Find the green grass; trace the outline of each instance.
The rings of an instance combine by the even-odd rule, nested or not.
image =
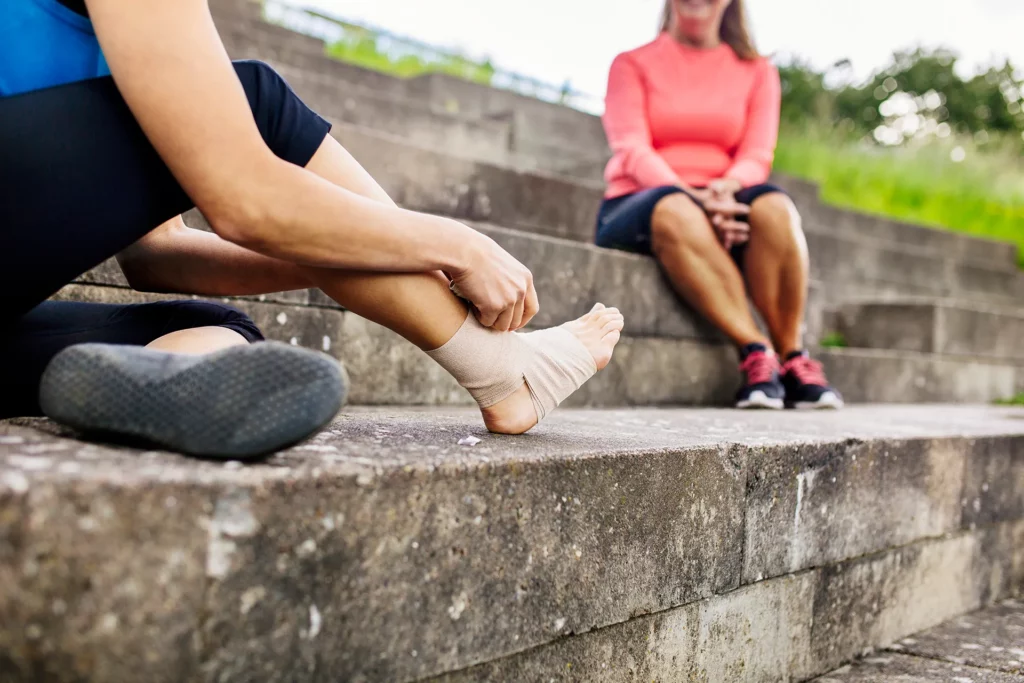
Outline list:
[[[996,401],[996,404],[1000,405],[1009,406],[1024,406],[1024,392],[1018,394],[1014,397],[1009,399],[999,400]]]
[[[824,348],[847,348],[847,343],[843,334],[838,332],[831,332],[824,335],[820,342],[820,346]]]
[[[394,57],[380,50],[378,46],[378,38],[374,33],[367,31],[365,35],[336,42],[327,47],[327,54],[333,58],[365,68],[376,70],[399,77],[410,78],[429,73],[443,73],[485,85],[490,85],[496,70],[488,63],[478,63],[458,55],[440,53],[430,58],[417,56],[412,54]]]
[[[959,142],[934,140],[928,144],[889,149],[854,141],[844,141],[835,131],[820,131],[811,127],[798,130],[783,128],[774,166],[778,171],[819,182],[823,200],[836,205],[987,238],[1016,243],[1021,247],[1021,264],[1024,268],[1024,168],[1017,144],[989,145],[984,150],[959,141],[967,151],[967,159],[960,164],[950,161],[950,151]]]

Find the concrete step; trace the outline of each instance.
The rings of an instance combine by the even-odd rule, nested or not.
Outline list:
[[[76,441],[43,420],[0,427],[0,615],[15,628],[0,629],[0,656],[6,680],[410,681],[439,676],[444,680],[653,680],[790,681],[825,673],[860,654],[1004,597],[1024,583],[1024,423],[1018,410],[969,407],[882,407],[827,414],[741,414],[731,411],[561,411],[527,437],[488,436],[474,411],[348,411],[319,436],[260,465],[219,464]],[[473,448],[456,444],[468,434],[482,439]]]
[[[967,235],[951,231],[921,226],[817,202],[799,203],[805,225],[808,230],[826,232],[881,243],[926,250],[956,261],[964,261],[995,270],[1019,270],[1017,245]]]
[[[1011,398],[1024,390],[1024,363],[1012,360],[1003,360],[978,356],[960,356],[857,348],[821,349],[819,356],[833,385],[839,388],[848,402],[861,403],[986,403]]]
[[[352,381],[349,401],[356,405],[473,405],[471,397],[423,352],[391,331],[350,313],[291,300],[309,296],[308,291],[281,297],[222,299],[250,315],[269,339],[329,352],[344,363]],[[740,383],[735,350],[730,346],[705,340],[623,337],[611,364],[566,401],[566,407],[679,405],[729,405]],[[172,295],[149,295],[118,287],[79,284],[66,287],[54,298],[99,303],[134,303],[184,297]]]
[[[823,232],[806,230],[812,276],[826,285],[829,302],[836,303],[864,298],[872,294],[889,297],[911,295],[954,298],[983,304],[1016,305],[1024,292],[1024,274],[1017,270],[996,269],[942,256],[928,250],[838,236]]]
[[[336,79],[314,76],[300,69],[279,66],[278,70],[306,103],[323,116],[339,122],[368,128],[401,138],[429,148],[443,150],[455,156],[473,159],[484,158],[505,166],[512,166],[518,160],[512,150],[513,128],[508,120],[474,118],[430,107],[406,97],[395,98],[369,91],[353,91],[339,87]]]
[[[536,99],[441,74],[432,74],[413,79],[400,79],[338,62],[324,55],[322,42],[265,22],[223,20],[220,26],[233,57],[265,58],[280,68],[315,107],[338,119],[401,135],[416,144],[463,150],[459,153],[500,165],[511,162],[518,169],[549,171],[599,183],[608,148],[599,118]],[[826,206],[817,201],[817,189],[803,181],[777,176],[774,180],[790,190],[804,214],[806,229],[928,250],[956,261],[968,260],[999,270],[1016,269],[1016,246]],[[586,241],[592,237],[593,220],[585,220],[572,231]],[[486,135],[487,128],[498,124],[492,139]],[[450,117],[461,114],[461,124]]]
[[[596,215],[602,193],[601,187],[553,176],[515,171],[492,164],[458,157],[364,129],[339,124],[334,134],[397,201],[408,208],[447,215],[467,220],[486,221],[523,231],[588,243],[594,240]],[[948,256],[944,244],[916,247],[874,239],[835,234],[808,224],[807,236],[811,255],[812,277],[827,284],[827,300],[837,302],[867,294],[913,294],[957,297],[985,302],[1010,303],[1024,295],[1024,277],[1014,268],[994,267]]]
[[[814,683],[868,683],[872,681],[911,680],[921,683],[946,683],[950,681],[976,681],[980,683],[1020,683],[1024,678],[1024,641],[1020,635],[1024,630],[1024,602],[1010,599],[966,616],[960,617],[891,645],[887,649],[817,679]]]
[[[536,287],[542,307],[532,324],[541,328],[557,325],[585,314],[598,301],[628,312],[625,334],[629,336],[692,340],[713,343],[724,343],[725,338],[701,317],[679,300],[652,259],[632,254],[502,228],[487,224],[473,223],[473,227],[492,238],[533,271]],[[129,285],[112,259],[80,277],[79,283],[125,287]],[[338,308],[336,304],[317,291],[268,294],[263,301]],[[814,284],[811,294],[809,321],[818,321],[823,304],[819,288]],[[193,227],[203,228],[207,225],[198,212],[189,212],[185,221]],[[814,323],[814,335],[818,333],[818,326]]]
[[[438,131],[417,125],[408,138],[420,144],[433,144],[448,131],[458,137],[480,135],[478,128],[490,125],[514,130],[516,134],[502,136],[499,141],[507,148],[480,147],[475,150],[476,157],[499,163],[510,163],[516,168],[549,172],[596,181],[601,180],[608,153],[602,126],[597,117],[498,88],[483,86],[442,74],[428,74],[417,78],[401,79],[340,62],[327,56],[323,41],[269,23],[226,14],[214,16],[231,57],[238,59],[263,59],[281,71],[312,106],[323,114],[347,121],[357,117],[375,129],[405,135],[410,125],[394,119],[396,109],[420,109],[411,118],[420,122],[428,111],[441,112],[436,121]],[[318,100],[298,83],[304,80],[330,82],[334,98],[357,101],[344,116],[331,106],[332,99]],[[471,131],[462,131],[449,125],[451,116],[461,116]],[[375,107],[383,107],[386,115],[377,121],[371,114]],[[375,102],[381,99],[395,103],[389,106]],[[443,143],[447,150],[454,146],[449,142]]]
[[[896,300],[866,301],[844,304],[836,313],[836,329],[851,347],[895,350],[925,353],[981,356],[1024,363],[1024,308],[1005,308],[967,304],[952,300],[904,297]]]

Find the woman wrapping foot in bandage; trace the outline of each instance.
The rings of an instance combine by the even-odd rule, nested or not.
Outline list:
[[[584,317],[548,331],[521,333],[539,309],[530,271],[489,238],[455,221],[400,209],[329,133],[330,125],[306,107],[271,68],[258,62],[230,62],[218,37],[205,0],[85,0],[11,0],[0,11],[0,215],[10,236],[0,254],[0,314],[12,323],[0,329],[0,341],[14,348],[32,332],[25,322],[47,316],[45,299],[81,273],[116,255],[132,287],[142,290],[232,297],[317,286],[346,309],[392,329],[428,353],[470,391],[480,405],[486,426],[497,433],[524,433],[609,361],[624,323],[619,311],[598,305]],[[120,343],[153,344],[163,352],[204,353],[254,341],[222,326],[181,330],[159,340],[157,323],[152,334]],[[179,215],[196,205],[209,220],[214,234],[186,228]],[[8,356],[3,361],[17,367],[20,358]],[[48,319],[48,327],[61,327],[61,319]]]

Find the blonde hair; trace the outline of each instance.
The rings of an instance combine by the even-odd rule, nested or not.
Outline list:
[[[725,10],[719,34],[721,41],[729,45],[740,58],[746,60],[753,60],[760,57],[750,30],[743,0],[732,0]],[[672,0],[665,0],[662,16],[661,27],[662,32],[668,31],[671,25],[672,15]]]

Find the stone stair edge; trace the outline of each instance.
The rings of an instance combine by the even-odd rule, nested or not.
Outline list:
[[[477,165],[515,176],[538,178],[594,193],[595,211],[603,192],[603,187],[597,183],[583,181],[540,171],[515,169],[496,162],[470,157],[453,155],[434,146],[420,145],[397,136],[380,133],[372,129],[338,122],[337,136],[344,145],[344,134],[355,134],[393,144],[406,146],[419,152],[457,159],[461,162]],[[904,242],[860,236],[850,231],[837,232],[808,221],[804,226],[806,232],[825,237],[837,239],[847,243],[905,253],[946,262],[954,261],[957,265],[978,267],[983,270],[1010,275],[1021,272],[1009,262],[1001,265],[990,261],[965,258],[953,258],[939,247],[918,246]],[[949,236],[950,240],[972,242],[979,238],[939,229],[907,224],[914,229],[921,229]],[[886,221],[889,219],[848,211],[858,219]],[[587,241],[562,236],[562,238],[583,243]],[[521,230],[539,226],[531,226],[519,223]],[[994,241],[986,242],[1004,246],[1009,243]]]
[[[880,349],[857,347],[828,347],[820,350],[820,354],[839,357],[856,357],[886,359],[902,359],[910,361],[927,361],[957,363],[977,364],[1001,367],[1024,369],[1024,358],[1015,359],[981,355],[933,353],[904,350]]]
[[[411,680],[515,653],[519,649],[555,642],[563,628],[577,632],[628,621],[632,617],[682,606],[750,584],[765,585],[762,580],[818,567],[884,562],[877,554],[948,534],[983,533],[1020,517],[1018,499],[1004,497],[1012,491],[1012,482],[988,481],[976,475],[1010,460],[1010,449],[1024,444],[1020,424],[1011,435],[1000,435],[999,421],[986,424],[997,412],[966,408],[945,411],[975,425],[967,430],[925,415],[921,409],[905,409],[909,419],[931,424],[910,435],[896,414],[884,416],[882,433],[851,435],[830,449],[831,438],[816,439],[805,430],[801,441],[767,446],[759,443],[757,429],[737,453],[725,452],[714,442],[684,444],[670,429],[681,424],[700,429],[715,423],[713,411],[661,411],[566,412],[544,432],[548,437],[535,447],[549,453],[562,452],[523,469],[504,468],[523,453],[510,439],[491,439],[470,449],[455,445],[455,439],[468,431],[463,419],[454,417],[438,422],[436,414],[404,413],[389,408],[387,430],[373,414],[342,417],[323,437],[278,456],[266,467],[234,468],[160,455],[139,459],[136,454],[89,446],[90,459],[79,466],[141,469],[160,479],[159,487],[135,489],[159,502],[167,495],[182,496],[189,479],[197,480],[216,470],[206,485],[219,491],[210,532],[202,527],[203,548],[209,533],[233,541],[225,563],[214,566],[211,618],[218,624],[229,616],[240,630],[209,650],[221,667],[235,661],[254,670],[263,656],[246,647],[252,637],[258,642],[267,635],[252,631],[235,616],[244,592],[263,585],[269,600],[299,601],[301,609],[284,610],[280,615],[296,642],[302,642],[299,627],[308,626],[308,600],[318,605],[327,637],[312,645],[327,657],[322,663],[353,675],[375,665],[370,659],[350,660],[332,644],[347,636],[354,650],[365,653],[372,633],[345,632],[349,618],[359,623],[371,614],[392,624],[394,636],[384,636],[371,647],[389,652],[391,661],[370,680]],[[647,505],[654,501],[670,502],[677,525],[652,532],[686,536],[687,558],[676,557],[672,542],[665,547],[669,554],[650,567],[663,567],[656,576],[646,576],[634,563],[640,560],[621,547],[594,555],[606,542],[590,535],[620,518],[602,520],[609,507]],[[513,560],[519,542],[539,552],[547,537],[515,536],[509,549],[501,528],[515,534],[549,526],[557,540],[561,529],[576,529],[572,536],[582,553],[574,555],[568,547],[545,565],[566,580],[566,591],[583,594],[621,584],[614,581],[590,582],[589,567],[600,561],[603,575],[639,572],[622,598],[608,609],[598,600],[567,601],[568,595],[555,596],[556,584],[527,582],[532,572]],[[510,581],[527,581],[526,603],[520,607],[511,592],[502,590],[504,572],[493,575],[478,567],[479,580],[499,582],[501,586],[422,582],[417,552],[454,544],[488,563],[504,563]],[[375,579],[371,595],[348,594],[359,585],[342,582],[326,593],[298,580],[322,565],[325,572],[337,552],[365,554],[371,566],[351,571],[374,572],[374,562],[400,587],[408,583],[413,594],[404,607]],[[274,574],[273,567],[262,568],[252,553],[269,542],[306,571]],[[682,495],[718,511],[711,519],[690,516],[664,484],[678,480],[702,482],[702,486],[682,488]],[[899,504],[876,509],[862,496],[873,495],[880,473],[887,485],[896,490],[916,491],[926,496],[893,497]],[[412,629],[453,605],[461,619],[437,622],[444,638],[435,641]],[[834,526],[844,524],[872,509],[883,532],[836,533]],[[653,444],[661,442],[668,450],[630,451],[615,420]],[[59,467],[26,468],[19,474],[31,483],[39,478],[79,476]],[[363,514],[387,504],[399,506],[393,519],[363,525]],[[669,569],[675,583],[693,581],[683,592],[650,593]],[[640,535],[628,543],[649,547],[644,518],[626,515],[620,522],[634,526]],[[328,511],[344,513],[344,534],[334,537],[323,520]],[[453,560],[429,560],[446,578],[464,572],[456,556]],[[419,515],[406,514],[405,506],[427,502],[441,506],[410,527]],[[461,642],[463,653],[478,647],[477,653],[451,660],[437,643]],[[402,549],[383,546],[385,557],[373,561],[375,537],[398,539]],[[532,512],[531,523],[525,528],[509,524],[517,504]],[[590,454],[594,443],[623,449],[622,454],[604,459]],[[375,458],[388,451],[406,453],[391,465],[381,466]],[[498,631],[485,641],[472,639],[473,625]],[[801,533],[792,528],[794,505],[799,518],[802,499],[806,516]],[[70,543],[59,551],[72,557],[92,550]],[[350,545],[352,529],[369,539],[365,545]],[[216,520],[222,516],[224,524],[252,518],[250,525],[220,527]],[[494,612],[522,615],[512,620],[485,618]],[[277,484],[261,484],[261,472],[270,469]],[[961,508],[961,499],[981,499],[979,508]],[[466,518],[463,524],[446,527],[448,514]],[[95,498],[95,492],[68,492],[67,505],[80,495]],[[333,486],[334,472],[344,472],[345,486]],[[19,446],[6,439],[0,449],[16,453]],[[817,433],[835,435],[836,429],[819,423]],[[511,646],[513,633],[528,636],[518,647]],[[60,458],[57,448],[31,457]],[[727,513],[731,507],[752,509],[752,514]],[[672,456],[685,446],[695,457]],[[950,467],[950,457],[974,467]],[[708,541],[709,524],[717,530],[715,543]],[[404,465],[420,457],[419,466],[410,472]],[[28,455],[10,463],[18,472]],[[277,497],[295,499],[281,510]],[[908,523],[906,503],[914,509],[913,524]],[[599,477],[606,467],[613,471],[607,481]],[[819,485],[811,486],[808,472],[814,472]],[[828,517],[818,511],[823,505],[833,510]],[[452,488],[450,496],[430,484]],[[807,479],[800,488],[794,470]],[[175,469],[186,471],[184,480],[174,476]],[[40,493],[40,505],[47,505],[48,495]],[[410,655],[409,647],[418,647],[420,656]],[[561,510],[556,507],[559,493],[564,499]],[[150,509],[143,505],[142,526]],[[486,515],[487,525],[472,520]],[[565,432],[586,434],[577,440]],[[617,502],[628,492],[631,502]],[[64,513],[53,509],[51,519]],[[502,479],[501,487],[487,482]]]

